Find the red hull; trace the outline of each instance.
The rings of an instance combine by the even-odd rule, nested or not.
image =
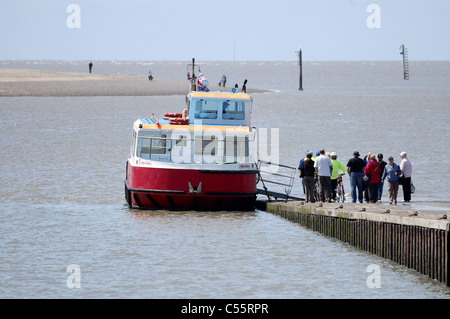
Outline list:
[[[256,198],[256,169],[246,170],[210,170],[140,167],[131,166],[127,161],[127,177],[125,181],[125,196],[129,206],[145,209],[195,210],[234,210],[245,211],[254,210]]]

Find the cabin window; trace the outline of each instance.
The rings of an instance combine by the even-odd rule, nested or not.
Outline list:
[[[201,100],[196,101],[195,110],[195,118],[198,119],[217,119],[218,105],[218,101],[212,100],[205,100],[201,99]]]
[[[151,150],[152,154],[165,154],[166,152],[166,142],[167,142],[166,138],[167,136],[163,134],[162,133],[161,138],[153,138],[152,141]]]
[[[166,154],[166,135],[162,133],[160,137],[147,137],[143,136],[138,138],[137,147],[137,156],[146,159],[150,159],[150,155],[161,154]]]
[[[136,135],[137,135],[135,130],[133,130],[132,134],[131,151],[131,156],[134,156],[135,155],[136,147]]]
[[[249,156],[249,137],[231,136],[226,136],[224,146],[224,162],[246,162],[245,158]]]
[[[206,155],[215,156],[216,154],[217,149],[218,145],[218,139],[216,136],[212,135],[213,136],[196,136],[195,139],[195,155],[200,155],[198,156]]]
[[[241,120],[245,119],[245,103],[242,101],[234,101],[226,100],[228,101],[223,101],[222,106],[222,118],[226,120]]]

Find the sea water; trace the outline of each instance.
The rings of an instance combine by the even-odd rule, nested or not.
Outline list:
[[[183,110],[185,96],[117,97],[0,97],[0,167],[2,186],[0,193],[0,259],[0,298],[450,298],[450,288],[414,271],[259,210],[252,212],[200,212],[144,211],[129,209],[124,198],[125,165],[130,149],[132,123],[138,118]],[[404,81],[401,62],[305,62],[303,66],[303,91],[298,90],[298,65],[294,62],[201,62],[202,71],[212,83],[226,73],[230,85],[236,83],[240,87],[246,78],[249,91],[252,87],[268,91],[253,94],[252,126],[279,131],[279,142],[273,149],[281,164],[296,167],[307,149],[334,151],[345,165],[355,149],[363,155],[370,151],[393,157],[398,164],[400,151],[406,151],[413,165],[413,179],[416,189],[411,205],[422,203],[435,207],[448,207],[448,186],[449,148],[450,62],[410,62],[410,80]],[[188,62],[94,62],[95,72],[143,74],[143,81],[150,66],[155,77],[185,79]],[[2,67],[84,72],[88,63],[60,61],[1,62]],[[380,268],[380,285],[374,288],[369,282],[374,264]],[[296,177],[292,191],[293,196],[303,196],[300,180]],[[345,189],[350,190],[348,176],[344,176]]]

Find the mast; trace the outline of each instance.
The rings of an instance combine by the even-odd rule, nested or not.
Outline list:
[[[191,86],[191,87],[190,91],[197,91],[197,78],[195,74],[195,58],[192,58],[192,74],[190,82]],[[189,63],[188,66],[190,66]]]

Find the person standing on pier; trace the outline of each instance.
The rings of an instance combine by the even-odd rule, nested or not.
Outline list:
[[[302,185],[303,193],[306,194],[305,189],[304,176],[302,170],[303,164],[306,159],[308,156],[308,154],[311,154],[311,159],[314,163],[315,159],[316,158],[312,156],[313,154],[313,152],[311,150],[307,150],[305,153],[305,157],[301,158],[298,168],[299,172],[299,176],[302,180]]]
[[[330,158],[325,155],[325,150],[321,149],[319,152],[320,155],[315,159],[314,166],[319,180],[320,192],[320,197],[322,202],[331,202],[331,173],[333,168],[333,164]]]
[[[400,167],[396,164],[395,165],[394,160],[392,156],[391,155],[388,159],[388,164],[386,165],[382,175],[382,179],[383,183],[386,178],[387,178],[388,184],[388,188],[390,204],[397,204],[397,197],[399,182],[399,177],[401,173]]]
[[[304,183],[304,190],[306,197],[306,202],[308,203],[309,202],[314,203],[315,201],[314,194],[315,172],[314,165],[314,161],[312,158],[312,152],[308,152],[306,153],[306,157],[302,162],[300,168],[300,175],[303,179]]]
[[[348,161],[347,165],[347,171],[350,175],[351,189],[352,202],[356,204],[357,198],[360,203],[363,203],[363,191],[362,187],[363,183],[363,171],[365,166],[365,162],[359,157],[360,153],[356,150],[353,154],[354,157]]]
[[[410,202],[411,198],[411,184],[412,166],[410,161],[407,157],[407,153],[405,152],[401,152],[400,156],[402,160],[400,164],[400,168],[402,172],[403,176],[402,184],[403,188],[403,193],[405,203],[406,202]]]
[[[337,154],[333,151],[330,155],[333,167],[332,169],[331,182],[332,196],[333,200],[336,200],[337,180],[339,174],[344,175],[345,175],[345,166],[338,160],[337,159]]]
[[[364,200],[367,202],[369,202],[369,197],[368,182],[364,181],[364,178],[363,181],[363,188]],[[365,165],[367,165],[370,160],[370,155],[371,157],[372,152],[368,152],[368,153],[364,158]]]
[[[378,185],[380,181],[380,167],[379,163],[375,160],[375,154],[372,153],[370,156],[369,161],[365,167],[364,172],[365,175],[371,175],[370,179],[367,184],[368,194],[369,197],[368,200],[369,203],[377,203]]]
[[[92,72],[93,63],[91,61],[89,64],[89,73],[93,73]]]
[[[382,179],[381,178],[383,174],[385,168],[387,164],[383,159],[383,154],[379,153],[377,156],[378,162],[380,166],[380,181],[378,185],[378,192],[377,196],[378,202],[382,203],[381,202],[382,192],[383,192],[384,180]]]

